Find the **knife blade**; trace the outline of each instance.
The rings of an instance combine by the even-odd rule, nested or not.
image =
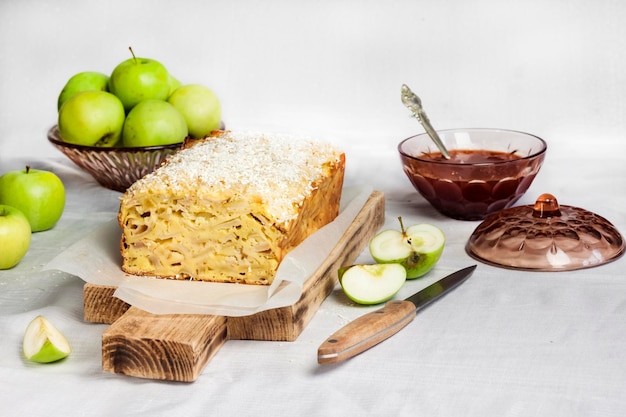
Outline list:
[[[385,340],[398,332],[414,319],[418,311],[454,289],[470,277],[477,265],[472,265],[447,276],[403,300],[393,300],[386,303],[384,307],[364,315],[347,324],[329,337],[318,347],[318,364],[324,364],[335,363],[352,357],[368,349]]]

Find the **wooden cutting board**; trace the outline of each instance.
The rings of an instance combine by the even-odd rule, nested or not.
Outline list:
[[[294,305],[265,311],[242,317],[232,317],[209,315],[177,314],[159,315],[149,313],[132,306],[113,296],[116,287],[86,283],[84,287],[84,321],[111,324],[102,334],[102,369],[108,372],[144,378],[173,381],[191,382],[196,380],[211,359],[227,340],[294,341],[310,321],[323,301],[333,290],[337,281],[337,272],[340,267],[351,264],[360,254],[376,231],[384,224],[385,201],[383,193],[374,191],[366,203],[327,258],[304,284],[301,298]]]

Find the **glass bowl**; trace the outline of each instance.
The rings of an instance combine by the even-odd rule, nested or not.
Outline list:
[[[430,138],[426,133],[407,138],[398,145],[403,170],[417,191],[439,212],[451,218],[462,220],[482,220],[489,215],[512,206],[527,190],[542,166],[547,148],[546,142],[539,137],[526,133],[510,130],[482,128],[439,130],[439,135],[452,157],[448,160],[444,159]]]
[[[137,148],[116,147],[108,148],[77,145],[64,142],[61,138],[57,124],[49,129],[47,136],[50,143],[64,154],[83,170],[91,175],[101,185],[112,190],[123,192],[136,181],[159,167],[167,157],[177,152],[181,148],[182,143],[169,145]]]
[[[559,205],[557,200],[552,194],[544,193],[536,201],[534,205],[525,205],[509,208],[489,216],[475,229],[467,243],[466,250],[469,255],[478,260],[492,265],[506,268],[533,271],[566,271],[594,267],[616,260],[624,254],[625,243],[621,234],[613,224],[604,217],[579,207]]]

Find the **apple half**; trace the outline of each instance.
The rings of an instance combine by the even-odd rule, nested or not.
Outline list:
[[[23,353],[26,359],[40,363],[46,363],[55,362],[67,357],[71,352],[71,347],[65,336],[48,320],[44,316],[39,315],[30,322],[26,329],[23,341]]]
[[[353,265],[339,269],[339,281],[346,296],[358,304],[378,304],[386,301],[392,298],[400,289],[406,281],[406,270],[402,265],[395,263],[388,264],[358,265]]]
[[[371,255],[376,262],[381,264],[396,263],[403,265],[407,272],[407,279],[413,279],[423,276],[433,268],[442,255],[445,243],[445,234],[437,227],[430,224],[418,224],[411,226],[405,230],[400,217],[399,219],[401,230],[390,229],[381,232],[372,238],[369,244],[369,250]]]

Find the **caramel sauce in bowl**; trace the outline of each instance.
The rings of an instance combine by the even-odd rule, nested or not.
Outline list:
[[[406,139],[399,144],[398,148],[404,172],[418,192],[439,212],[449,217],[461,220],[483,220],[486,216],[512,206],[528,189],[542,166],[547,148],[546,141],[536,136],[521,132],[499,129],[480,129],[458,129],[437,131],[450,154],[451,159],[445,159],[437,149],[427,134],[421,134]]]

